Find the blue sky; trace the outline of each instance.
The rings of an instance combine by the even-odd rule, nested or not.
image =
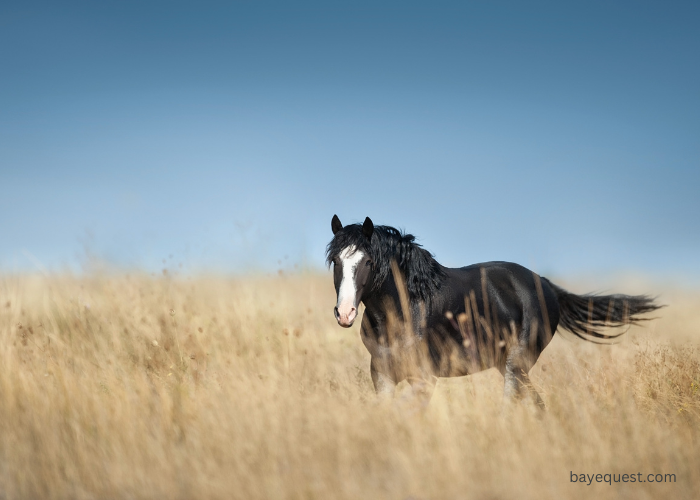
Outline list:
[[[629,271],[660,275],[700,275],[700,4],[685,2],[119,2],[2,2],[0,14],[0,270],[80,268],[85,250],[120,267],[156,270],[182,262],[185,270],[271,270],[296,264],[321,267],[334,212],[346,223],[371,219],[408,230],[445,265],[458,266],[486,260],[512,260],[547,275]]]

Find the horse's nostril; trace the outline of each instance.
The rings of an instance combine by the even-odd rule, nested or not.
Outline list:
[[[339,312],[337,307],[335,307],[334,310],[334,315],[336,318],[336,320],[339,316]]]

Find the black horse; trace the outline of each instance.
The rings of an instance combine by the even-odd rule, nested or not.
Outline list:
[[[361,339],[371,355],[371,376],[377,393],[392,393],[397,383],[404,379],[429,398],[435,377],[462,376],[492,367],[498,368],[505,377],[505,398],[509,400],[529,395],[539,406],[543,406],[541,398],[529,383],[528,373],[559,326],[586,340],[602,343],[621,334],[603,334],[602,328],[634,324],[643,319],[638,316],[660,308],[649,296],[605,295],[574,295],[520,265],[507,262],[488,262],[460,268],[447,268],[439,264],[429,252],[416,243],[414,237],[389,226],[375,226],[368,217],[363,224],[343,225],[335,214],[331,225],[334,236],[327,248],[327,264],[333,266],[337,303],[333,313],[341,326],[350,327],[355,320],[360,300],[366,305],[361,327]]]

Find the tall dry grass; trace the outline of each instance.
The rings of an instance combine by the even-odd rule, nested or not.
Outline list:
[[[598,346],[556,335],[531,374],[548,407],[542,414],[525,407],[501,412],[502,377],[493,370],[465,378],[440,380],[428,409],[416,411],[405,383],[393,401],[377,401],[369,377],[368,358],[355,327],[346,331],[335,324],[332,313],[335,298],[329,275],[234,279],[180,279],[127,275],[82,277],[3,276],[0,280],[0,498],[193,498],[387,499],[592,498],[694,498],[700,491],[700,316],[697,293],[668,291],[661,299],[669,305],[647,328],[633,328],[621,346]],[[571,483],[571,470],[576,474],[675,474],[675,483]]]

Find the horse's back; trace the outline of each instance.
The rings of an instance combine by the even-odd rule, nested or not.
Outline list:
[[[483,268],[488,276],[492,273],[505,273],[522,278],[523,278],[534,273],[530,270],[519,264],[505,261],[489,261],[452,269],[455,271],[461,271],[465,273],[482,275],[481,274]]]
[[[447,273],[452,285],[453,293],[460,293],[463,297],[473,293],[478,302],[483,301],[483,291],[487,292],[488,299],[495,307],[500,307],[507,317],[520,321],[532,316],[542,319],[542,300],[546,305],[548,320],[555,330],[559,317],[559,307],[556,294],[546,278],[542,278],[531,270],[519,264],[503,261],[490,261],[457,268],[448,269]]]
[[[524,286],[529,288],[534,285],[534,273],[528,269],[518,264],[502,261],[490,261],[457,268],[451,268],[446,271],[451,281],[460,283],[462,288],[467,289],[467,293],[472,290],[482,289],[485,285],[493,291],[498,290],[504,291],[510,288],[514,293],[518,289]]]

